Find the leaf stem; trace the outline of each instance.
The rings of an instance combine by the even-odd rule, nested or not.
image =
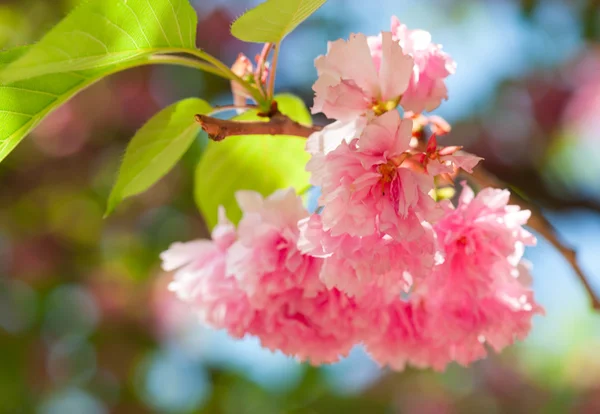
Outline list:
[[[222,62],[220,60],[209,54],[200,50],[187,50],[187,54],[188,53],[192,54],[200,59],[204,60],[211,64],[216,68],[221,71],[224,76],[225,77],[240,84],[252,97],[260,106],[265,106],[265,99],[257,89],[253,87],[247,82],[239,76],[237,75],[228,67]]]
[[[271,68],[270,71],[269,84],[268,89],[267,96],[271,98],[274,96],[275,83],[278,60],[279,55],[280,43],[273,45],[273,50],[274,50]]]
[[[150,61],[158,63],[170,64],[183,66],[198,69],[215,75],[221,77],[225,79],[229,79],[223,72],[212,65],[200,61],[196,59],[192,59],[188,57],[176,55],[153,55],[149,57]]]

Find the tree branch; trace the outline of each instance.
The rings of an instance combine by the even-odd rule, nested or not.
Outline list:
[[[205,115],[196,115],[195,118],[202,128],[208,134],[209,138],[215,141],[220,141],[230,136],[249,135],[291,135],[306,138],[323,128],[316,126],[311,127],[300,124],[280,113],[277,113],[266,122],[254,121],[233,121],[220,119]]]
[[[562,241],[553,225],[545,218],[543,214],[537,206],[525,200],[519,196],[513,191],[511,191],[511,201],[522,208],[530,210],[532,214],[528,222],[528,226],[534,229],[552,244],[561,254],[570,265],[582,283],[590,298],[593,309],[600,310],[600,299],[592,287],[587,277],[579,265],[577,258],[576,252]],[[508,185],[484,169],[482,166],[475,168],[470,178],[478,184],[485,187],[503,188],[507,188]]]

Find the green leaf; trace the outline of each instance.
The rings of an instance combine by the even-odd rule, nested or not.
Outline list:
[[[236,20],[231,27],[231,33],[239,39],[247,42],[266,43],[278,43],[326,2],[326,0],[269,0],[248,11]]]
[[[195,196],[196,202],[205,219],[208,226],[212,228],[217,222],[218,205],[224,205],[228,216],[235,224],[241,217],[241,212],[235,200],[234,193],[243,189],[256,191],[266,196],[278,189],[292,187],[301,190],[307,187],[309,176],[304,168],[310,156],[304,150],[305,140],[301,137],[259,135],[255,136],[231,136],[220,142],[210,142],[197,167],[195,179]],[[304,124],[311,125],[311,117],[303,102],[297,97],[290,95],[280,95],[275,97],[280,111],[292,119]],[[236,118],[238,120],[260,120],[256,113],[248,112]]]
[[[190,98],[178,102],[164,109],[147,122],[135,135],[128,146],[120,170],[118,178],[109,198],[106,215],[110,214],[114,209],[124,198],[144,192],[166,174],[176,164],[193,142],[200,130],[200,126],[194,119],[194,114],[207,114],[213,109],[206,101],[196,98]]]
[[[23,55],[13,62],[0,73],[0,82],[5,83],[13,82],[52,73],[68,72],[107,67],[128,62],[150,54],[184,52],[188,50],[195,50],[195,39],[197,23],[196,13],[187,0],[90,0],[82,3],[36,44],[31,46]]]
[[[23,80],[0,86],[0,163],[40,121],[79,92],[107,75],[133,67],[154,63],[147,58],[139,59],[105,68],[83,71],[75,71],[42,76],[31,79]],[[15,59],[27,53],[30,47],[24,47],[0,53],[0,70]]]

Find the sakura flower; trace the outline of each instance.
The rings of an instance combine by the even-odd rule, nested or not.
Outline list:
[[[422,30],[410,30],[394,16],[391,23],[393,39],[399,42],[405,52],[414,58],[414,63],[413,73],[408,88],[403,95],[400,103],[405,110],[418,113],[435,110],[448,95],[445,79],[456,71],[456,63],[449,55],[442,51],[442,46],[433,43],[429,32]]]
[[[346,234],[332,236],[330,231],[323,230],[321,216],[316,214],[299,222],[302,235],[298,245],[302,252],[324,258],[320,278],[328,288],[336,288],[353,297],[363,299],[378,290],[380,304],[398,300],[403,292],[408,292],[413,284],[426,277],[433,269],[435,254],[435,245],[433,231],[429,226],[425,226],[422,236],[412,241],[398,241],[386,235],[375,235],[363,237],[350,236]]]
[[[475,196],[473,191],[465,184],[456,209],[447,211],[444,216],[434,227],[447,261],[454,266],[460,266],[464,268],[462,272],[465,277],[473,275],[473,281],[478,282],[485,286],[499,275],[504,278],[509,277],[513,267],[517,266],[523,253],[523,246],[534,245],[536,241],[534,236],[523,228],[531,214],[529,210],[521,210],[517,205],[508,205],[510,194],[508,190],[501,190],[489,188],[483,189]]]
[[[169,285],[169,289],[176,293],[179,299],[190,305],[191,309],[197,313],[202,321],[218,329],[226,329],[233,337],[243,337],[253,318],[253,313],[245,293],[237,285],[236,280],[226,276],[226,257],[228,249],[236,239],[235,228],[225,217],[223,209],[219,212],[220,219],[212,234],[213,241],[201,240],[184,243],[176,243],[160,255],[163,262],[163,270],[168,271],[178,269],[173,282]]]
[[[296,247],[299,235],[298,221],[309,215],[302,205],[302,200],[291,189],[276,192],[264,200],[259,194],[248,191],[240,191],[235,195],[244,215],[238,226],[238,239],[229,249],[227,260],[227,272],[236,278],[253,303],[258,305],[271,300],[273,296],[294,288],[302,287],[304,296],[313,296],[319,291],[324,289],[318,278],[320,263],[315,258],[302,254]]]
[[[486,355],[484,344],[488,343],[498,351],[519,339],[525,338],[531,327],[531,318],[543,310],[534,300],[531,290],[523,284],[525,267],[519,264],[525,245],[533,245],[536,239],[522,227],[529,217],[529,211],[521,211],[518,206],[508,205],[509,191],[484,189],[476,197],[469,187],[464,186],[457,209],[447,211],[446,215],[434,226],[445,259],[419,287],[415,293],[427,304],[431,324],[437,331],[438,336],[452,347],[452,358],[465,365]]]
[[[381,328],[381,333],[366,337],[365,341],[366,349],[376,362],[383,366],[389,366],[394,369],[400,371],[405,369],[407,365],[422,368],[432,368],[439,371],[443,371],[447,364],[452,361],[451,352],[449,347],[435,339],[435,330],[430,330],[429,315],[426,308],[420,303],[416,301],[409,302],[397,301],[381,309],[377,323]]]
[[[433,188],[433,177],[410,168],[402,162],[407,159],[412,135],[412,121],[401,119],[397,111],[391,111],[375,119],[367,125],[360,137],[348,143],[344,141],[334,150],[325,155],[319,154],[313,156],[306,166],[307,170],[312,173],[311,184],[321,187],[322,195],[319,201],[324,208],[322,215],[323,229],[335,236],[346,233],[352,236],[365,237],[381,232],[389,235],[396,239],[414,239],[423,232],[421,221],[435,219],[437,215],[437,205],[428,194]]]
[[[363,331],[368,328],[368,324],[358,302],[336,289],[324,290],[312,297],[307,297],[301,288],[297,288],[278,295],[273,296],[272,301],[263,309],[259,311],[257,321],[248,332],[259,337],[262,345],[272,350],[279,350],[288,355],[292,355],[302,361],[309,361],[313,364],[319,364],[336,362],[343,356],[347,355],[350,350],[360,339]]]
[[[448,147],[438,147],[436,134],[429,139],[426,151],[421,157],[421,162],[428,173],[434,176],[444,174],[454,174],[460,169],[472,173],[473,168],[483,159],[467,152],[461,151],[461,147],[452,146]]]
[[[320,154],[324,155],[334,150],[344,141],[347,143],[360,136],[368,121],[368,117],[359,117],[351,121],[347,122],[336,121],[326,126],[320,131],[315,132],[308,137],[306,145],[306,151],[310,154],[315,155]]]
[[[376,64],[370,50],[367,38],[361,34],[352,34],[348,41],[340,40],[330,43],[327,55],[318,57],[315,62],[319,77],[313,87],[316,94],[312,113],[323,112],[327,117],[345,122],[353,120],[370,112],[381,113],[395,108],[406,90],[413,70],[413,59],[406,55],[398,43],[392,39],[392,33],[384,32],[381,36],[381,52]]]
[[[161,255],[164,269],[168,271],[178,269],[170,288],[199,315],[202,321],[217,329],[226,329],[232,337],[240,338],[247,334],[256,336],[265,347],[317,364],[334,362],[344,355],[359,341],[368,324],[360,303],[336,289],[327,289],[318,277],[322,260],[301,253],[296,247],[299,235],[297,221],[308,215],[293,190],[280,190],[264,200],[258,193],[246,191],[238,192],[236,197],[244,213],[237,231],[220,210],[220,221],[213,231],[213,240],[176,243]]]

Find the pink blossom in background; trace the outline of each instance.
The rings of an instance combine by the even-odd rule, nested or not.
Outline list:
[[[373,110],[377,112],[380,108],[386,110],[395,108],[402,95],[406,90],[413,70],[413,59],[405,54],[399,44],[392,39],[392,34],[385,31],[382,35],[380,56],[376,63],[371,55],[367,37],[361,34],[354,34],[346,41],[341,39],[330,43],[327,55],[319,57],[314,61],[319,77],[313,87],[316,95],[312,113],[323,112],[327,117],[346,122],[355,120]],[[389,109],[385,106],[390,102],[394,103]]]
[[[322,195],[319,202],[324,208],[322,215],[323,228],[334,236],[345,234],[352,236],[369,236],[380,232],[389,234],[396,239],[414,239],[424,232],[420,221],[435,219],[438,215],[436,202],[427,194],[433,189],[433,177],[406,167],[402,163],[407,157],[412,135],[412,120],[402,120],[395,110],[374,119],[364,130],[360,137],[348,143],[344,141],[334,150],[325,155],[317,154],[307,163],[307,169],[311,174],[311,184],[321,187]]]
[[[575,92],[568,102],[563,114],[563,121],[569,129],[573,131],[577,134],[577,138],[588,144],[598,145],[600,133],[600,80],[598,76],[600,69],[600,52],[595,52],[588,55],[578,64],[571,75],[575,84]]]

